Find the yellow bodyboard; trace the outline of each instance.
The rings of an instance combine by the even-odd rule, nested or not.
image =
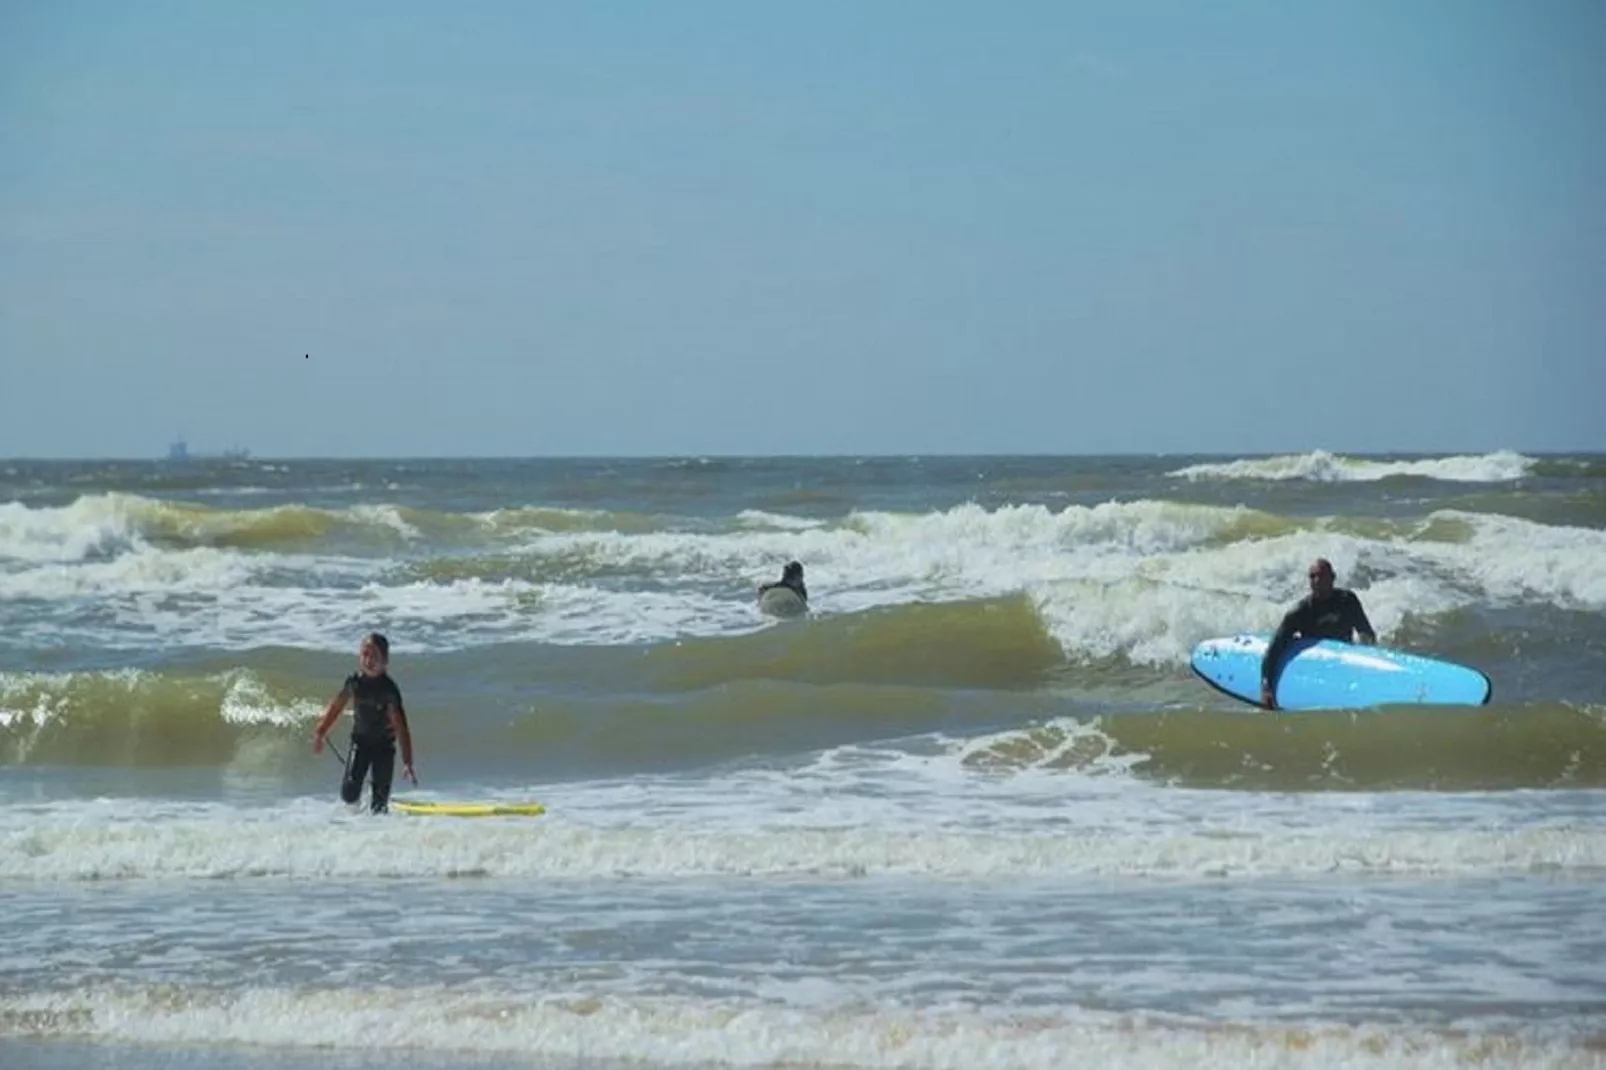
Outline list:
[[[465,817],[512,816],[538,816],[545,813],[545,805],[538,803],[492,803],[414,802],[392,801],[391,808],[402,813],[418,815]]]

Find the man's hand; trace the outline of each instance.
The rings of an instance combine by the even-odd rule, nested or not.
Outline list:
[[[1268,684],[1263,684],[1261,694],[1261,704],[1264,709],[1269,710],[1276,710],[1276,706],[1274,689]]]

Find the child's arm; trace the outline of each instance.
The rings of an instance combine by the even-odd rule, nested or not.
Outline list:
[[[321,753],[327,734],[344,709],[350,695],[349,690],[343,688],[340,692],[328,705],[315,728],[313,749],[315,754]]]
[[[403,775],[416,786],[417,778],[413,768],[413,748],[405,712],[399,701],[393,701],[388,707],[389,720],[399,745],[403,764]]]

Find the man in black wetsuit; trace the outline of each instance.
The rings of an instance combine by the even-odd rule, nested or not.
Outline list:
[[[1264,655],[1262,667],[1262,706],[1269,710],[1275,709],[1275,679],[1283,653],[1294,638],[1325,639],[1354,642],[1358,636],[1361,643],[1368,645],[1376,643],[1376,636],[1358,597],[1352,590],[1335,588],[1333,567],[1327,559],[1319,558],[1310,565],[1308,576],[1311,593],[1286,614]]]
[[[807,602],[808,596],[804,580],[804,569],[800,562],[794,560],[789,562],[784,566],[782,576],[779,582],[762,584],[758,588],[758,596],[761,597],[766,591],[777,588],[787,588],[794,592],[803,602]]]

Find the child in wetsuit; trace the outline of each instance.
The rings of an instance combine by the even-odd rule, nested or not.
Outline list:
[[[350,805],[358,802],[364,779],[371,773],[370,807],[373,813],[387,810],[398,742],[400,746],[404,776],[416,786],[411,739],[400,690],[388,674],[388,639],[377,631],[365,637],[359,647],[359,671],[347,678],[339,694],[330,702],[314,731],[314,753],[321,753],[327,734],[348,703],[353,704],[353,726],[340,793],[344,802]]]

